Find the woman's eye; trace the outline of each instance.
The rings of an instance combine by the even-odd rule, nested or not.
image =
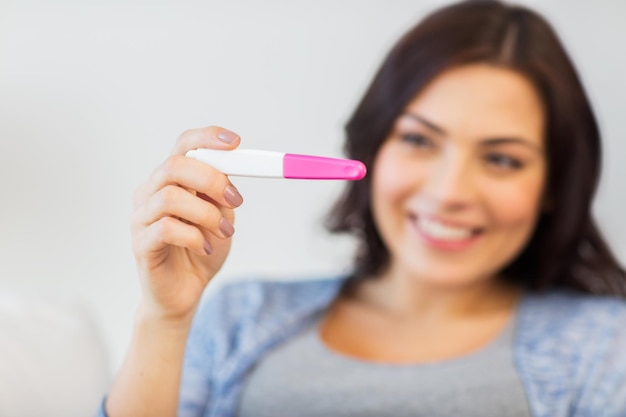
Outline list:
[[[490,154],[486,156],[486,160],[488,164],[497,168],[501,169],[516,170],[522,168],[523,165],[522,162],[514,158],[501,154]]]
[[[435,144],[425,136],[420,134],[412,133],[405,133],[400,135],[400,136],[403,141],[415,146],[425,148],[432,148]]]

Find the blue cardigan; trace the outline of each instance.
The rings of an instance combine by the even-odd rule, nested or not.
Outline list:
[[[514,350],[515,364],[526,390],[531,412],[534,417],[626,417],[626,301],[613,298],[579,294],[569,291],[551,291],[541,295],[527,293],[523,296],[516,317]],[[196,315],[187,345],[180,394],[179,417],[202,417],[233,416],[237,408],[241,388],[247,372],[271,348],[296,333],[334,300],[344,281],[344,277],[321,280],[278,282],[251,281],[228,284],[204,301]],[[103,406],[98,416],[105,417]]]

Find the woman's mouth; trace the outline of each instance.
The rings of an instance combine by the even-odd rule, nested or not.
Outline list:
[[[410,215],[411,222],[414,226],[422,240],[429,245],[439,249],[458,250],[466,249],[474,244],[483,233],[482,229],[477,228],[446,224],[437,220],[423,216]]]

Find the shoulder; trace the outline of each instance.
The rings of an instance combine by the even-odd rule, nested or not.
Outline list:
[[[626,300],[615,297],[576,293],[569,290],[555,290],[540,294],[531,294],[524,297],[518,319],[518,332],[522,342],[536,346],[552,344],[561,352],[569,350],[576,354],[599,354],[600,347],[621,346],[626,350],[626,327],[622,324],[626,322]]]
[[[203,300],[195,318],[195,326],[213,332],[230,332],[235,327],[240,329],[245,326],[263,327],[302,316],[325,307],[334,299],[344,280],[342,276],[309,279],[305,278],[282,280],[253,279],[224,283],[217,288],[209,292]]]
[[[615,297],[579,293],[569,290],[553,290],[542,294],[530,294],[525,297],[522,308],[523,314],[533,321],[532,325],[538,330],[550,333],[575,332],[612,333],[618,331],[626,331],[621,324],[626,318],[626,300]]]
[[[343,277],[339,276],[332,277],[319,277],[311,278],[295,277],[291,279],[284,279],[276,280],[263,278],[249,279],[227,283],[223,284],[213,298],[223,297],[227,299],[236,299],[245,298],[249,301],[254,300],[284,304],[296,304],[304,299],[309,299],[312,297],[323,296],[329,293],[335,293],[338,288],[343,282]]]
[[[224,375],[242,366],[242,357],[251,354],[256,357],[270,344],[287,337],[292,330],[303,324],[309,316],[330,304],[341,286],[342,278],[278,281],[250,280],[225,283],[213,289],[204,297],[196,314],[188,340],[186,351],[186,380],[193,380],[192,374],[198,370],[216,372],[216,380],[222,380]]]
[[[253,313],[257,314],[268,309],[277,311],[281,310],[301,307],[318,302],[324,301],[335,296],[343,282],[342,277],[326,277],[322,278],[297,278],[285,280],[278,280],[256,279],[226,283],[213,293],[207,296],[202,304],[211,304],[218,307],[222,312],[228,314],[232,313],[239,314]]]

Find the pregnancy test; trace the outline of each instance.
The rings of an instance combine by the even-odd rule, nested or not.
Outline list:
[[[186,156],[204,162],[227,175],[240,176],[298,179],[337,180],[360,180],[366,175],[366,167],[362,162],[354,160],[275,152],[271,151],[245,149],[225,150],[218,150],[202,148],[186,152]]]

